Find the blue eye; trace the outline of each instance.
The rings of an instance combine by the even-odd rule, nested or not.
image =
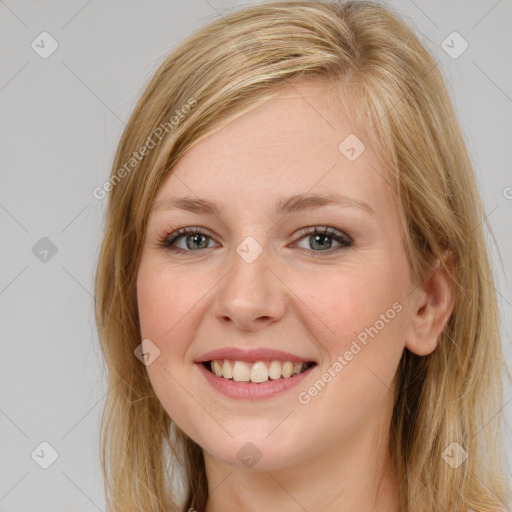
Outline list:
[[[208,248],[208,239],[211,239],[208,233],[204,230],[200,228],[195,228],[183,228],[175,232],[167,237],[158,244],[176,253],[185,254],[196,251],[198,249],[203,249]],[[184,238],[185,244],[185,248],[175,247],[175,243],[182,238]]]
[[[189,255],[202,249],[208,249],[212,238],[207,231],[201,228],[191,227],[178,230],[158,242],[159,246],[178,254]],[[314,229],[309,228],[305,228],[299,231],[297,235],[304,235],[298,240],[309,239],[309,248],[304,248],[315,253],[332,253],[351,246],[353,242],[351,238],[343,233],[332,228],[326,227],[319,230],[315,226]],[[182,238],[186,247],[177,247],[175,244]],[[339,246],[332,248],[333,241]]]
[[[345,247],[350,247],[353,243],[350,237],[332,228],[326,227],[319,231],[315,226],[312,233],[310,228],[301,229],[298,234],[307,235],[302,238],[310,240],[308,244],[310,249],[320,248],[320,251],[314,250],[314,252],[332,253]],[[339,246],[339,247],[332,249],[333,239]]]

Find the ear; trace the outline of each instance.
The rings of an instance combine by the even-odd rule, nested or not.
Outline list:
[[[452,255],[445,252],[444,258],[445,266],[441,265],[441,261],[437,258],[433,271],[423,283],[414,290],[412,300],[413,309],[412,318],[408,335],[406,339],[406,347],[412,352],[423,357],[433,352],[437,346],[438,340],[453,310],[455,303],[454,265]]]

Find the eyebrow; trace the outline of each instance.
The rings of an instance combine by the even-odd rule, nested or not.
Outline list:
[[[301,211],[315,209],[323,206],[334,205],[345,207],[354,207],[359,208],[371,214],[376,214],[375,210],[362,200],[334,193],[322,195],[297,195],[287,198],[283,198],[278,201],[274,210],[275,215],[287,215]],[[213,202],[205,199],[190,197],[181,197],[153,203],[151,212],[170,209],[181,209],[200,214],[208,214],[216,216],[221,216],[221,208]]]

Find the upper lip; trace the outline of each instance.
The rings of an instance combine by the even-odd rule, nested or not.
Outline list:
[[[194,360],[194,363],[201,363],[216,360],[221,360],[225,359],[238,361],[253,362],[271,360],[297,362],[314,362],[313,358],[307,358],[291,353],[269,348],[251,349],[244,349],[233,347],[225,347],[208,352],[199,357]]]

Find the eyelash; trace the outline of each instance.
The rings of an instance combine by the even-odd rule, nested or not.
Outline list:
[[[333,228],[323,226],[320,232],[315,225],[313,232],[310,227],[299,230],[297,242],[309,235],[309,236],[320,235],[324,235],[334,239],[341,245],[326,251],[316,251],[300,248],[306,251],[312,251],[314,257],[317,257],[315,253],[322,254],[331,254],[338,251],[352,246],[353,242],[352,238]],[[213,239],[208,232],[202,228],[196,227],[190,227],[177,230],[169,235],[165,235],[157,240],[157,246],[171,251],[177,254],[188,256],[192,256],[192,253],[201,251],[200,249],[195,251],[178,248],[173,246],[176,241],[183,236],[189,234],[201,234],[211,239]]]

